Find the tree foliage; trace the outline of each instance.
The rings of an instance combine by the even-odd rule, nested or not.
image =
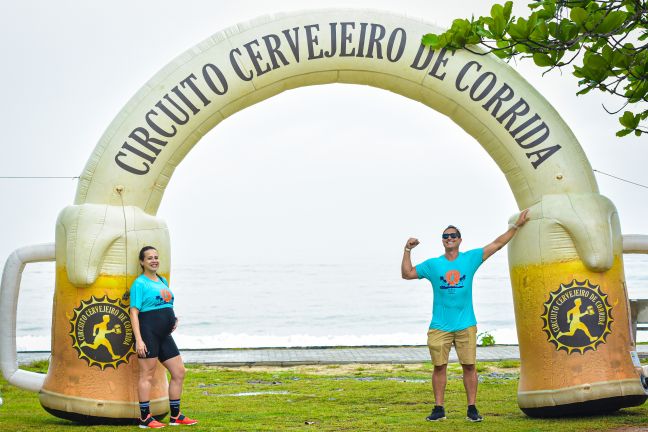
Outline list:
[[[454,50],[463,48],[478,54],[484,54],[483,50],[476,50],[470,46],[480,45],[499,57],[510,60],[516,57],[531,58],[537,66],[548,71],[569,65],[573,65],[573,73],[578,79],[578,95],[587,93],[594,89],[617,96],[622,102],[620,109],[607,113],[616,114],[625,110],[619,120],[623,128],[617,132],[617,136],[648,134],[648,126],[645,121],[648,117],[648,0],[617,0],[603,1],[581,0],[536,0],[529,4],[530,14],[525,18],[512,16],[512,1],[493,5],[489,16],[483,16],[477,19],[456,19],[449,30],[441,34],[428,34],[423,37],[423,44],[438,49],[443,47]]]

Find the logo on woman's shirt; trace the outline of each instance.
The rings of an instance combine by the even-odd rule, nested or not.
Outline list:
[[[156,306],[159,306],[167,303],[171,303],[173,300],[173,296],[171,292],[167,289],[161,289],[159,295],[155,297],[156,299]]]

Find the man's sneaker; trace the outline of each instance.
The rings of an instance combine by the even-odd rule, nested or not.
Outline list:
[[[149,414],[144,420],[140,419],[139,422],[139,428],[150,428],[157,429],[165,427],[165,425],[158,421],[153,417]]]
[[[433,410],[430,415],[426,417],[427,422],[428,421],[436,421],[445,420],[446,418],[445,411],[443,407],[444,406],[438,406],[436,404]]]
[[[468,408],[467,412],[467,416],[466,419],[472,422],[479,422],[483,421],[483,417],[479,414],[478,410],[475,407],[474,409]]]
[[[194,425],[198,423],[198,421],[187,417],[182,414],[179,414],[178,417],[170,417],[169,425],[171,426],[186,425]]]

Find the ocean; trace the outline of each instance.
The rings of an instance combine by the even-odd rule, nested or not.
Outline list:
[[[180,324],[173,336],[181,349],[275,347],[399,345],[422,345],[426,343],[426,332],[431,317],[432,291],[428,281],[405,281],[400,278],[400,262],[283,264],[248,263],[223,265],[217,262],[172,266],[171,285],[175,295],[175,311]],[[498,344],[517,344],[517,339],[506,253],[500,253],[484,263],[475,277],[473,297],[479,332],[489,332]],[[50,347],[51,319],[54,278],[54,263],[28,264],[23,276],[18,306],[17,331],[17,351],[48,351]],[[648,255],[626,255],[625,260],[626,281],[630,298],[648,298]],[[639,341],[648,340],[648,331],[639,334]]]

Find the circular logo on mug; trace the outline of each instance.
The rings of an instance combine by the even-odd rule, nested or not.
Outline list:
[[[128,357],[135,352],[134,345],[134,338],[128,308],[118,299],[113,300],[106,296],[98,299],[92,295],[87,302],[82,300],[80,306],[74,309],[74,314],[71,320],[71,330],[69,334],[72,338],[74,347],[78,353],[79,357],[85,359],[89,366],[98,366],[102,371],[107,367],[117,368],[121,363],[128,363]]]
[[[584,353],[588,350],[596,350],[599,344],[605,343],[606,338],[611,332],[611,326],[613,319],[611,313],[612,307],[608,301],[608,295],[603,292],[598,285],[593,285],[587,280],[580,282],[574,280],[568,284],[561,284],[558,290],[550,293],[550,298],[544,303],[543,324],[543,329],[548,336],[548,341],[554,344],[557,350],[564,349],[569,354],[576,352]]]

